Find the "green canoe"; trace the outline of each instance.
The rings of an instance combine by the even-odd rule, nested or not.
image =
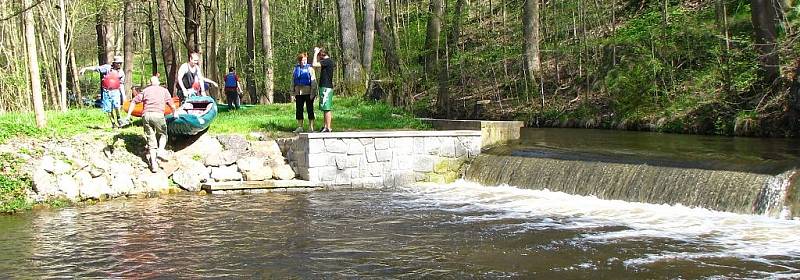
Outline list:
[[[192,96],[187,98],[179,110],[181,114],[176,118],[174,114],[167,117],[167,130],[169,134],[190,135],[195,135],[207,129],[217,115],[217,106],[213,98],[206,96]]]

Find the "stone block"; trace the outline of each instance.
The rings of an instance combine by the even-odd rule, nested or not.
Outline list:
[[[329,164],[329,155],[327,154],[316,154],[309,157],[308,166],[310,168],[322,167],[330,165]]]
[[[376,141],[372,138],[359,138],[358,142],[359,141],[362,145],[362,146],[367,147],[372,146],[374,149],[374,141]]]
[[[430,155],[435,155],[439,153],[439,149],[441,145],[438,137],[427,137],[425,138],[424,139],[424,147],[425,153],[429,154]]]
[[[214,180],[219,182],[226,181],[242,181],[242,174],[238,172],[238,166],[234,165],[230,165],[232,166],[215,167],[211,169],[211,176]]]
[[[347,146],[347,154],[350,155],[362,154],[366,151],[364,145],[362,145],[360,141],[355,139],[345,139],[344,141]]]
[[[365,150],[366,158],[367,162],[375,162],[377,161],[376,152],[374,148],[374,147],[369,146],[367,147],[366,148],[366,152]]]
[[[390,147],[394,149],[397,148],[402,148],[400,147],[406,148],[413,149],[413,138],[411,137],[399,137],[395,138],[391,138],[390,143],[391,141],[391,143]]]
[[[334,183],[338,185],[348,185],[351,183],[351,179],[350,175],[351,173],[346,170],[338,170],[336,176]]]
[[[330,182],[334,181],[336,177],[337,171],[336,167],[324,167],[318,169],[319,171],[319,181],[322,182]]]
[[[340,154],[342,155],[336,154],[338,155],[334,155],[335,161],[335,165],[339,170],[343,170],[347,167],[347,163],[348,159],[346,155]]]
[[[369,163],[368,166],[369,175],[374,177],[375,176],[382,176],[384,173],[384,165],[385,164],[376,162],[377,163]]]
[[[325,149],[327,152],[334,153],[339,153],[343,154],[347,152],[347,146],[344,142],[344,141],[338,138],[327,138],[323,140],[325,144]]]
[[[357,168],[359,165],[363,156],[359,155],[350,155],[346,157],[346,161],[345,166],[347,168]]]
[[[321,139],[309,139],[308,142],[308,151],[309,155],[321,153],[325,152],[325,144],[323,140]]]
[[[428,178],[427,181],[432,183],[436,183],[443,184],[447,183],[447,182],[444,175],[432,173],[430,174],[428,174]]]
[[[392,169],[397,170],[411,170],[414,168],[415,164],[415,157],[410,155],[406,155],[404,156],[397,156],[393,158],[392,163]]]
[[[289,165],[284,165],[280,166],[277,166],[279,167],[273,169],[273,176],[275,179],[282,180],[289,180],[294,179],[296,174],[295,173]]]
[[[434,157],[430,156],[419,156],[414,163],[413,167],[414,166],[413,170],[419,172],[430,172],[434,171]]]
[[[390,150],[377,150],[376,153],[376,158],[377,162],[388,162],[392,160],[392,151]]]
[[[388,138],[375,138],[374,141],[375,141],[374,144],[376,150],[384,150],[389,149],[390,145],[390,139]]]
[[[439,138],[440,142],[439,156],[454,158],[456,153],[455,150],[455,146],[454,139],[450,137],[441,137],[440,140]]]
[[[437,163],[435,161],[433,173],[434,172],[438,174],[441,174],[449,171],[451,161],[448,159],[439,159]]]
[[[415,176],[416,182],[423,182],[427,181],[428,177],[427,173],[421,172],[415,172]]]
[[[467,150],[466,146],[463,143],[456,140],[455,143],[455,157],[458,158],[466,157],[468,153]]]
[[[364,188],[379,188],[384,186],[383,181],[384,183],[384,179],[381,177],[369,177],[361,179],[361,182]]]
[[[422,154],[426,153],[425,148],[425,138],[421,137],[414,137],[413,140],[413,153],[416,154]]]

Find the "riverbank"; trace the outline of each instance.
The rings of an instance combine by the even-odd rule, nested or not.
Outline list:
[[[107,119],[98,109],[76,109],[65,113],[49,112],[49,126],[42,129],[33,127],[32,116],[23,114],[0,114],[0,156],[3,160],[0,172],[0,214],[29,209],[35,205],[51,205],[55,206],[84,201],[94,201],[120,197],[143,196],[184,191],[199,191],[201,183],[206,181],[291,179],[296,175],[283,156],[278,139],[295,136],[294,104],[248,105],[238,111],[228,111],[222,106],[221,113],[204,136],[191,139],[171,139],[168,148],[180,151],[171,155],[168,161],[162,162],[162,170],[153,174],[147,168],[145,157],[145,143],[140,121],[135,121],[133,126],[117,130],[110,129]],[[382,104],[344,97],[338,100],[334,113],[334,129],[338,131],[351,131],[385,129],[426,129],[430,127],[398,109]],[[315,129],[322,123],[317,119]]]

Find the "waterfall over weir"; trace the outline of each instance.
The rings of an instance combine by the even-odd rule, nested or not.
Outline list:
[[[594,196],[602,199],[659,204],[681,205],[735,213],[761,215],[782,219],[800,217],[800,189],[796,182],[800,174],[793,152],[752,151],[753,147],[775,146],[751,142],[737,143],[741,148],[735,149],[723,138],[699,138],[704,146],[686,140],[670,137],[693,137],[640,134],[619,137],[608,132],[586,132],[542,130],[532,130],[524,133],[522,142],[493,148],[478,156],[467,169],[465,179],[489,186],[505,184],[526,189],[557,191],[575,195]],[[711,141],[722,142],[721,148],[715,151],[709,147],[720,144]]]

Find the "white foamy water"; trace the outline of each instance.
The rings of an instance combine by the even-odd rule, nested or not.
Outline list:
[[[683,242],[700,244],[712,252],[663,252],[645,255],[623,261],[627,265],[639,265],[677,259],[725,258],[731,257],[759,261],[765,257],[781,256],[792,259],[800,259],[800,221],[775,219],[766,217],[714,211],[700,208],[691,208],[679,205],[659,205],[599,199],[543,190],[529,190],[506,186],[488,187],[462,180],[449,185],[423,185],[406,188],[405,194],[413,197],[413,203],[422,206],[436,207],[447,211],[464,212],[487,212],[491,214],[476,216],[465,215],[463,219],[465,223],[480,221],[510,219],[531,220],[520,230],[563,229],[586,229],[584,233],[573,242],[602,243],[649,238],[666,238]],[[610,231],[590,229],[620,225],[620,230]]]

